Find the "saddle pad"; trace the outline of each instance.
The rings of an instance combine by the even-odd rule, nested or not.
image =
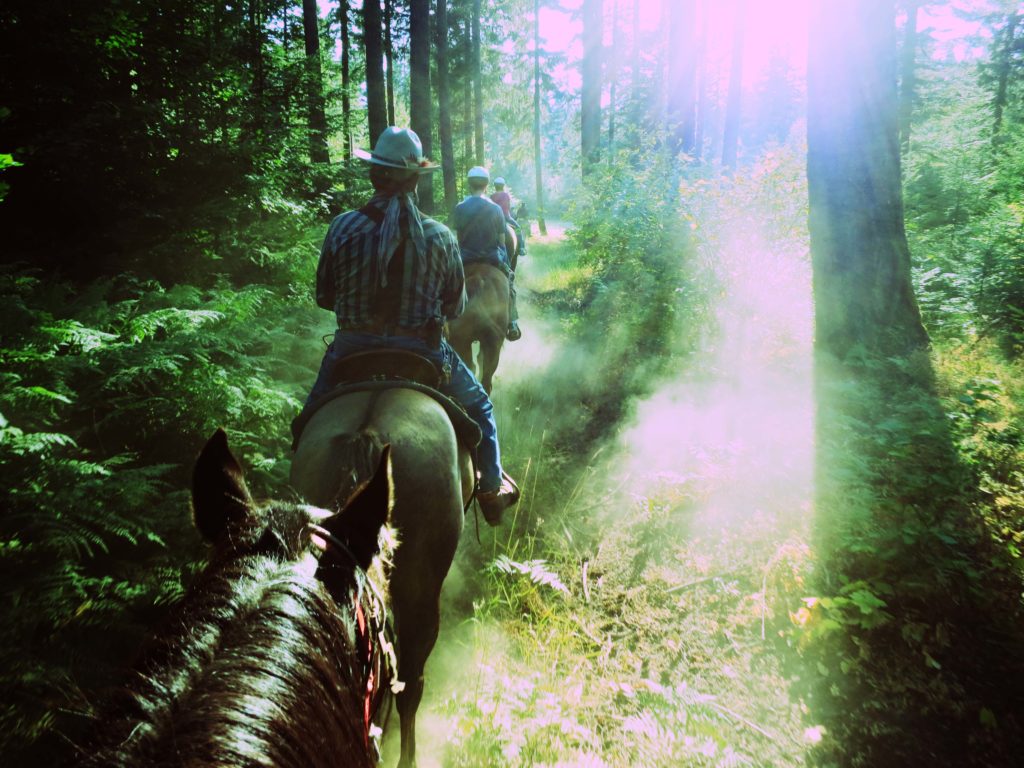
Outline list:
[[[437,401],[445,410],[451,422],[459,442],[469,450],[475,461],[477,447],[482,437],[479,426],[469,417],[459,404],[439,391],[420,383],[408,380],[384,380],[382,381],[366,381],[342,384],[336,387],[317,400],[294,420],[291,426],[293,436],[292,451],[297,449],[301,434],[307,423],[322,406],[338,397],[358,392],[379,391],[394,389],[409,389],[424,393]]]

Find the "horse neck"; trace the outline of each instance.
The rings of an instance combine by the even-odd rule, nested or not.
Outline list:
[[[306,567],[255,556],[232,562],[199,584],[169,627],[142,660],[138,681],[122,695],[121,715],[110,723],[111,749],[100,752],[88,765],[158,765],[172,753],[177,764],[251,765],[254,753],[275,766],[335,766],[343,754],[350,765],[373,765],[366,747],[359,671],[355,669],[353,621],[344,619],[325,588]]]

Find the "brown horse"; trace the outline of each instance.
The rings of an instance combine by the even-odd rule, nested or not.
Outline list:
[[[451,565],[462,530],[464,508],[473,490],[473,471],[469,452],[460,445],[445,410],[429,396],[407,388],[346,394],[328,402],[315,413],[304,428],[292,465],[292,484],[309,503],[330,507],[336,498],[344,498],[358,478],[377,463],[385,442],[392,448],[394,506],[389,520],[398,538],[388,582],[397,638],[398,677],[404,688],[397,696],[401,738],[400,767],[415,766],[415,717],[424,690],[423,669],[437,639],[440,618],[439,605],[441,587]]]
[[[509,325],[509,279],[500,268],[484,263],[472,262],[465,265],[466,288],[468,299],[467,307],[461,316],[449,322],[448,329],[449,341],[459,356],[475,374],[488,394],[492,392],[493,378],[498,366],[501,351]],[[513,259],[518,245],[515,233],[511,225],[506,225],[506,250]],[[479,356],[474,361],[473,342],[479,342]]]
[[[196,527],[215,546],[208,566],[143,655],[130,682],[97,721],[97,739],[76,766],[267,766],[297,768],[376,765],[376,751],[369,739],[370,720],[381,699],[372,692],[385,684],[371,648],[380,648],[382,635],[371,632],[373,614],[384,616],[383,604],[365,608],[366,570],[378,551],[378,537],[389,510],[388,454],[386,450],[338,514],[283,502],[254,505],[223,432],[218,430],[203,450],[193,472],[193,502]]]

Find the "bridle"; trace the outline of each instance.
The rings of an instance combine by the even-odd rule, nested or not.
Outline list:
[[[352,595],[356,624],[355,650],[361,669],[360,687],[362,691],[364,738],[367,748],[376,747],[375,739],[381,734],[373,722],[389,694],[398,694],[405,686],[397,678],[397,656],[392,638],[394,634],[390,616],[383,596],[373,581],[361,566],[349,545],[322,526],[310,522],[306,528],[311,536],[315,536],[324,541],[323,554],[340,555],[352,565],[355,587]]]

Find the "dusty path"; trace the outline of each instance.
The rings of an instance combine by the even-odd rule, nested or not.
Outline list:
[[[794,668],[781,638],[811,562],[807,534],[811,494],[810,290],[807,260],[799,236],[768,242],[759,230],[725,226],[730,210],[715,216],[727,238],[710,229],[699,233],[701,257],[713,260],[722,283],[713,324],[694,363],[630,410],[633,417],[611,430],[612,437],[579,456],[558,443],[560,426],[587,416],[573,400],[574,366],[582,378],[594,365],[593,352],[574,349],[566,340],[564,315],[540,312],[527,297],[558,285],[571,266],[562,226],[549,224],[549,238],[531,241],[531,253],[520,269],[524,340],[506,345],[494,390],[504,456],[528,493],[513,522],[496,531],[482,528],[478,545],[472,518],[445,593],[441,636],[430,662],[419,730],[421,766],[799,765],[812,737],[786,688]],[[393,758],[397,746],[386,742],[386,757]]]

